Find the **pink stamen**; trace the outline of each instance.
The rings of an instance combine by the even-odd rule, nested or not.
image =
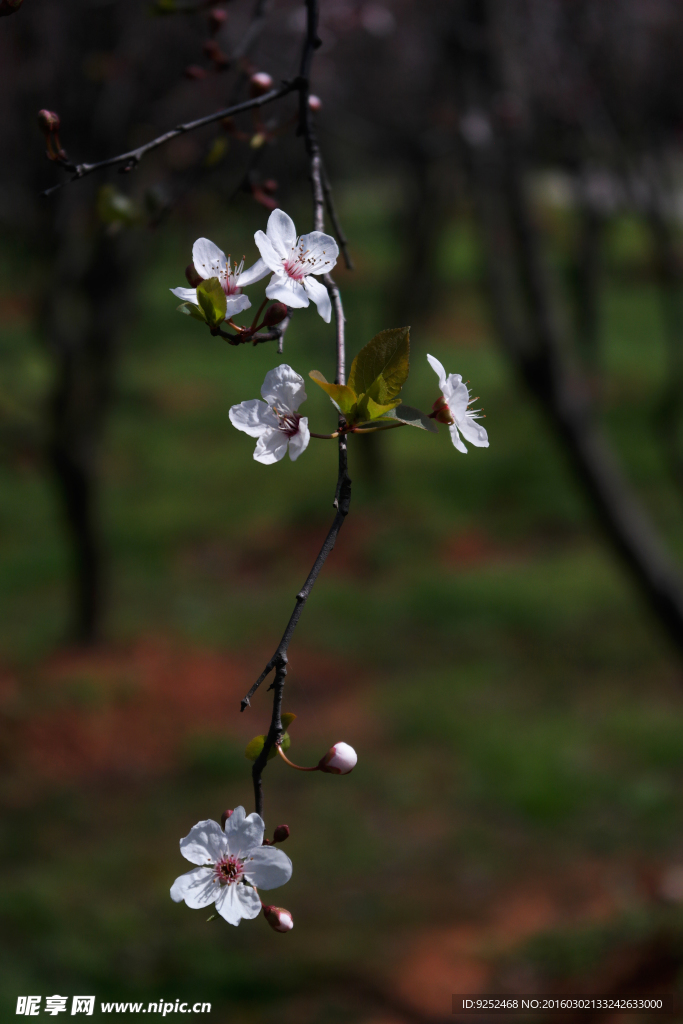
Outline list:
[[[223,886],[234,884],[240,882],[243,876],[243,863],[237,857],[231,856],[225,856],[214,865],[214,881]]]

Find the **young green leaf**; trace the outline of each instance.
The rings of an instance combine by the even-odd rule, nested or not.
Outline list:
[[[225,318],[227,306],[226,295],[217,277],[213,277],[201,282],[197,288],[197,301],[206,318],[206,322],[212,327],[218,327]]]
[[[249,743],[245,749],[245,758],[255,762],[265,745],[266,735],[260,735],[253,738]],[[283,752],[290,748],[291,741],[290,736],[286,732],[282,734],[281,745]],[[272,759],[278,754],[274,745],[268,753],[268,760]]]
[[[409,369],[409,327],[385,330],[376,335],[354,358],[347,385],[358,395],[370,392],[372,399],[380,404],[386,404],[397,397],[408,375]]]
[[[400,403],[397,401],[381,404],[376,402],[367,394],[360,396],[358,406],[356,422],[369,422],[377,420],[388,415]]]
[[[393,411],[387,414],[405,424],[427,430],[431,432],[438,433],[438,429],[434,421],[419,410],[404,404],[399,404]]]
[[[348,386],[328,383],[322,374],[318,370],[309,371],[309,377],[328,394],[338,410],[348,418],[352,416],[355,410],[357,399],[356,393]]]
[[[177,310],[198,320],[205,323],[206,319],[200,307],[191,302],[182,302],[177,308]]]

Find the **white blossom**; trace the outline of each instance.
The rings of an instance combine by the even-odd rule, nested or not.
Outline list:
[[[357,763],[357,754],[353,747],[344,742],[339,742],[334,745],[321,760],[319,764],[320,771],[336,774],[346,774],[350,773]]]
[[[196,867],[176,879],[170,891],[171,898],[176,902],[184,901],[192,909],[205,909],[215,903],[216,912],[229,923],[237,926],[242,918],[251,919],[257,917],[261,910],[261,902],[257,890],[276,888],[288,882],[292,873],[292,865],[288,855],[275,847],[262,845],[265,827],[262,818],[256,813],[247,814],[240,805],[226,821],[223,829],[216,821],[208,820],[198,822],[180,842],[180,853]]]
[[[266,233],[257,230],[254,237],[262,258],[250,269],[251,281],[256,281],[273,271],[272,277],[266,289],[266,297],[280,301],[291,308],[307,307],[311,298],[316,303],[319,313],[325,322],[329,323],[331,316],[331,303],[326,287],[313,276],[328,273],[335,266],[339,252],[336,241],[330,235],[317,231],[297,237],[295,225],[290,217],[282,210],[276,209],[270,214]]]
[[[244,259],[238,264],[232,264],[230,255],[226,257],[223,251],[207,238],[198,238],[193,245],[193,264],[198,275],[205,280],[213,277],[217,277],[226,295],[226,320],[249,308],[251,304],[247,296],[241,293],[240,288],[261,279],[263,275],[260,271],[261,260],[258,260],[249,270],[243,271]],[[179,287],[169,290],[183,301],[198,304],[196,288]]]
[[[460,436],[477,447],[488,447],[489,443],[486,429],[476,421],[481,414],[479,410],[470,411],[468,407],[475,399],[470,399],[470,393],[460,374],[447,375],[441,361],[430,355],[426,355],[431,367],[437,374],[443,398],[434,403],[435,417],[440,421],[448,424],[454,446],[462,453],[467,453],[467,449]]]
[[[231,422],[238,429],[258,439],[253,458],[263,464],[273,464],[283,458],[289,445],[289,454],[292,461],[296,460],[308,445],[310,438],[307,417],[302,417],[297,413],[298,407],[307,399],[303,378],[287,364],[283,364],[267,373],[261,391],[264,401],[254,399],[232,406],[229,412]]]

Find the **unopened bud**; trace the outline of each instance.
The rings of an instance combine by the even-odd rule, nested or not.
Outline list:
[[[213,7],[209,13],[209,25],[212,32],[218,32],[227,19],[227,12],[219,7]]]
[[[221,819],[221,826],[224,830],[225,825],[227,821],[234,813],[233,809],[228,809],[223,812]]]
[[[440,396],[433,404],[433,409],[432,418],[436,419],[439,422],[450,425],[454,423],[449,407],[444,396]]]
[[[284,842],[288,838],[290,834],[290,830],[288,825],[284,824],[275,828],[273,836],[273,841],[277,843],[280,842]]]
[[[322,108],[322,102],[320,98],[316,95],[310,94],[308,99],[308,103],[309,107],[312,111],[317,112]]]
[[[262,183],[261,187],[264,192],[270,195],[272,195],[277,191],[278,185],[277,181],[274,179],[268,179]]]
[[[252,98],[263,95],[269,91],[273,85],[273,80],[271,76],[264,72],[257,72],[250,77],[250,93]]]
[[[55,132],[59,130],[60,126],[60,119],[57,113],[46,109],[41,109],[38,113],[38,123],[42,131],[46,133]]]
[[[266,311],[263,318],[263,323],[267,326],[272,327],[282,322],[288,316],[288,310],[286,305],[280,302],[274,302]]]
[[[10,15],[17,12],[24,0],[1,0],[0,5],[0,17]]]
[[[185,275],[189,285],[194,288],[198,287],[202,280],[203,280],[196,270],[194,264],[190,262],[185,269]]]
[[[334,745],[320,761],[318,767],[320,771],[336,774],[346,774],[350,773],[357,763],[357,755],[354,749],[349,745],[344,742],[339,742]]]
[[[229,62],[227,58],[220,48],[218,44],[215,40],[209,39],[204,43],[203,48],[204,52],[214,63],[217,67],[222,68],[226,67]]]
[[[270,926],[277,932],[289,932],[293,927],[293,920],[292,915],[287,909],[263,904],[263,909],[264,915]]]
[[[186,78],[193,80],[202,80],[207,77],[207,73],[205,69],[197,65],[190,65],[185,68],[184,74]]]

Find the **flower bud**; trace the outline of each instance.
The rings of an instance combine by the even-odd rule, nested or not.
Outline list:
[[[195,288],[200,284],[203,279],[201,277],[198,273],[193,263],[189,263],[185,269],[185,275],[189,285]]]
[[[203,44],[203,49],[208,58],[213,61],[217,68],[223,68],[227,66],[229,62],[227,58],[220,48],[219,44],[214,39],[209,39]]]
[[[314,112],[318,112],[322,107],[322,102],[320,98],[316,95],[310,93],[308,100],[308,104],[310,109]]]
[[[257,72],[250,77],[250,93],[252,98],[266,94],[273,86],[273,80],[271,76],[264,72]]]
[[[433,408],[432,418],[436,419],[438,422],[450,425],[454,423],[449,407],[443,395],[434,402],[432,409]]]
[[[278,184],[276,180],[271,178],[272,179],[268,179],[262,183],[261,187],[264,192],[269,195],[273,195],[277,192]]]
[[[24,0],[1,0],[0,5],[0,17],[10,15],[17,12]]]
[[[277,932],[289,932],[293,927],[293,920],[292,915],[287,909],[263,904],[263,913],[270,926]]]
[[[234,813],[233,809],[228,809],[223,812],[221,819],[221,827],[224,829],[226,822]]]
[[[41,109],[38,113],[38,123],[42,131],[46,133],[55,132],[59,130],[60,126],[60,119],[57,113],[46,109]]]
[[[267,326],[272,327],[282,322],[287,317],[288,313],[286,305],[280,302],[274,302],[266,311],[263,318],[263,323]]]
[[[275,828],[273,836],[273,841],[277,843],[280,842],[284,842],[288,838],[290,834],[290,830],[288,825],[284,824]]]
[[[185,69],[184,73],[185,77],[191,80],[202,80],[207,77],[207,73],[205,69],[197,65],[188,65]]]
[[[320,771],[336,774],[346,774],[350,773],[357,763],[357,755],[354,749],[349,745],[344,742],[339,742],[334,745],[320,761],[318,767]]]
[[[219,7],[213,7],[209,13],[209,26],[211,31],[215,33],[220,30],[220,29],[227,19],[227,12]]]

